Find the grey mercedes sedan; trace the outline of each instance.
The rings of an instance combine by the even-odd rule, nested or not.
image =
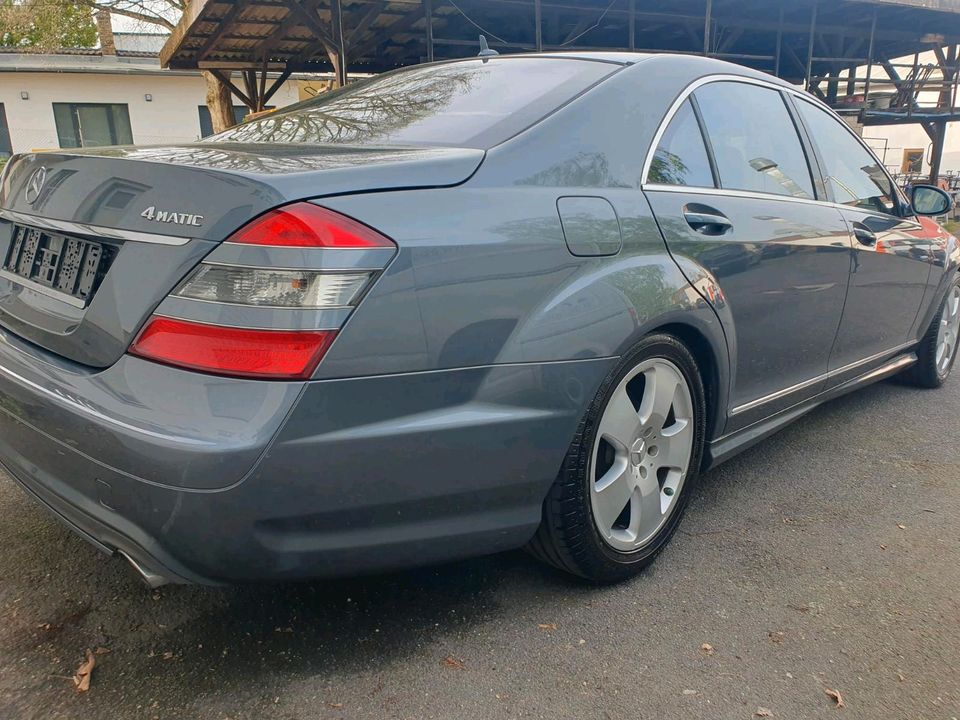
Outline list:
[[[524,547],[551,564],[592,581],[613,582],[633,575],[654,558],[675,531],[700,473],[769,435],[825,400],[890,375],[926,389],[942,385],[954,362],[960,319],[957,240],[927,217],[945,212],[949,198],[934,186],[915,186],[907,198],[852,129],[813,97],[767,75],[711,59],[665,55],[580,53],[489,57],[419,66],[368,79],[192,144],[20,154],[6,165],[0,198],[0,461],[31,495],[100,550],[126,558],[148,582],[222,583],[366,573]]]

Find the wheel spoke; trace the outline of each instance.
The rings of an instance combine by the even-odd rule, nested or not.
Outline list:
[[[625,389],[619,389],[611,398],[600,424],[599,431],[599,436],[607,439],[622,449],[629,447],[630,443],[639,435],[640,427],[640,418]]]
[[[601,479],[594,484],[592,491],[593,506],[595,515],[602,532],[609,533],[617,519],[630,499],[635,489],[635,482],[626,458],[618,458]]]
[[[639,502],[639,518],[632,523],[636,528],[636,537],[641,538],[647,538],[657,531],[663,517],[662,492],[655,472],[648,472],[645,478],[640,478],[638,485],[640,495]]]
[[[692,441],[693,437],[692,426],[688,421],[682,420],[674,424],[670,429],[673,432],[669,435],[665,432],[660,444],[659,452],[655,459],[656,466],[680,470],[682,472],[686,471],[692,447]]]
[[[640,410],[640,417],[644,425],[651,425],[658,430],[662,429],[667,417],[676,397],[680,379],[675,373],[663,366],[656,365],[644,373],[646,381],[643,398]]]

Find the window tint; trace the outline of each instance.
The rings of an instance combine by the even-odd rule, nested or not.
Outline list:
[[[393,145],[439,145],[487,148],[505,141],[620,67],[610,63],[559,58],[494,58],[416,67],[373,77],[294,105],[266,117],[212,136],[206,142],[335,143]]]
[[[713,149],[721,186],[725,188],[779,194],[812,199],[814,194],[809,168],[795,127],[780,93],[775,90],[745,83],[715,82],[704,86],[694,92]]]
[[[60,148],[95,147],[133,143],[127,104],[66,103],[52,103]]]
[[[689,100],[683,104],[668,125],[653,158],[648,175],[648,182],[675,185],[713,187],[714,182],[705,146],[698,122]]]
[[[805,101],[798,101],[796,105],[820,153],[826,182],[835,202],[893,215],[897,214],[892,183],[880,164],[851,134],[842,123],[826,112]]]

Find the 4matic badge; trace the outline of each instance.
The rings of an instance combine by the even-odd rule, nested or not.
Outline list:
[[[204,216],[200,215],[163,210],[157,210],[155,206],[149,206],[140,215],[150,221],[182,225],[201,226]]]

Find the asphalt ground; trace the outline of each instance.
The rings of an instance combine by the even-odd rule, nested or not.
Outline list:
[[[569,579],[519,552],[375,578],[296,585],[216,589],[172,587],[149,592],[122,563],[102,556],[52,519],[5,476],[0,481],[0,718],[150,719],[435,718],[842,718],[952,720],[960,714],[960,380],[937,391],[920,391],[885,382],[831,403],[703,478],[679,533],[653,566],[632,582],[599,590]],[[89,693],[76,693],[71,677],[88,648],[109,648],[97,658]],[[839,709],[826,690],[840,692],[845,706]]]

